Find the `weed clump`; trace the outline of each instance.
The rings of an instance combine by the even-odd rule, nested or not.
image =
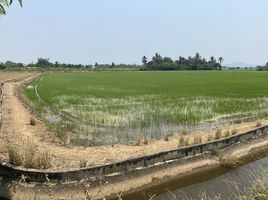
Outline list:
[[[255,128],[256,127],[257,128],[262,126],[262,122],[261,121],[257,121],[256,124]]]
[[[186,136],[187,135],[187,131],[184,127],[181,132],[182,135]]]
[[[170,131],[166,131],[168,132],[164,135],[164,138],[163,136],[164,141],[169,141],[169,138],[173,136],[173,132],[169,130]]]
[[[189,138],[186,136],[180,136],[178,142],[178,147],[182,147],[190,145],[189,144]]]
[[[231,135],[235,135],[239,132],[238,131],[237,129],[233,129],[231,132]]]
[[[8,147],[7,150],[8,150],[9,162],[14,165],[21,166],[23,164],[23,160],[21,155],[20,155],[18,150],[14,147]]]
[[[35,126],[36,125],[36,121],[32,116],[30,119],[30,124],[31,126]]]
[[[193,144],[201,144],[202,142],[202,136],[200,135],[195,135],[194,138]]]
[[[140,137],[138,137],[134,143],[133,145],[136,146],[148,145],[148,139],[146,137],[142,136]]]
[[[87,161],[84,159],[80,159],[79,163],[79,167],[82,168],[88,167],[87,166]]]
[[[209,142],[213,140],[213,135],[211,134],[210,133],[207,137],[207,142]]]
[[[222,130],[221,129],[217,129],[217,131],[215,133],[215,140],[217,140],[221,139],[222,135]]]
[[[29,141],[28,140],[26,143],[25,141],[25,148],[21,150],[13,146],[11,146],[7,147],[8,152],[9,162],[14,165],[21,166],[25,167],[26,168],[47,169],[51,167],[52,165],[52,160],[51,155],[49,152],[45,152],[39,151],[37,145]]]
[[[232,134],[231,133],[229,129],[226,131],[226,132],[225,136],[228,137]]]

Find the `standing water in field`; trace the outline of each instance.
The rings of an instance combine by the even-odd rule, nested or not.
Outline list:
[[[168,134],[176,134],[183,131],[189,133],[195,130],[202,130],[219,125],[247,120],[265,115],[268,107],[268,84],[263,84],[268,78],[268,74],[264,73],[250,72],[135,72],[106,72],[92,73],[59,73],[47,74],[33,82],[31,87],[26,90],[26,94],[33,102],[37,110],[49,121],[59,126],[61,130],[67,132],[80,143],[91,145],[121,143],[131,143],[139,138],[158,139]]]

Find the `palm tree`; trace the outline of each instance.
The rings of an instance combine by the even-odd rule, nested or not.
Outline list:
[[[223,57],[219,57],[218,59],[220,64],[222,64],[223,60]]]
[[[216,63],[215,57],[213,56],[210,57],[210,61],[212,64]]]
[[[9,7],[13,2],[13,0],[0,0],[0,15],[5,15],[6,14],[5,7]],[[18,1],[22,7],[22,1],[24,0],[18,0]]]

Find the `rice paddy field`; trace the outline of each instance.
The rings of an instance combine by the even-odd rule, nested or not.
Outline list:
[[[207,128],[208,124],[223,123],[230,123],[230,119],[240,120],[252,117],[260,117],[267,116],[268,102],[268,73],[253,71],[174,71],[170,72],[88,72],[66,73],[45,73],[25,88],[25,93],[38,113],[51,124],[59,127],[82,144],[88,145],[122,143],[128,143],[140,137],[145,137],[151,139],[158,139],[169,133],[178,133],[185,130],[189,131],[194,128]]]

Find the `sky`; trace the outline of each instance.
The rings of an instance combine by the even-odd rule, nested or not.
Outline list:
[[[262,0],[82,0],[78,1],[64,0],[24,0],[24,7],[20,8],[17,2],[7,9],[7,16],[0,16],[0,63],[9,60],[26,63],[35,62],[37,58],[48,58],[52,61],[58,61],[62,63],[86,64],[103,63],[117,63],[140,64],[142,56],[145,55],[150,58],[157,52],[164,56],[169,56],[175,59],[181,56],[187,57],[198,52],[206,58],[212,56],[224,58],[225,64],[241,62],[251,64],[265,64],[268,60],[268,0]]]

